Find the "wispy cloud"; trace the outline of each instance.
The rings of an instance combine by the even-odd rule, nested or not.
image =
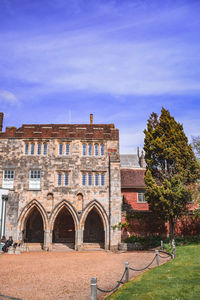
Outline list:
[[[1,103],[5,103],[13,105],[17,105],[19,104],[19,100],[17,98],[12,92],[5,90],[0,90],[0,103],[3,102]]]

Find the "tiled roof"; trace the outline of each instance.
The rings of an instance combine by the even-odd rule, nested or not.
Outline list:
[[[139,160],[137,155],[135,154],[121,154],[120,157],[121,164],[121,168],[140,168]]]
[[[143,169],[121,169],[121,187],[124,188],[145,188],[144,178],[145,170]]]
[[[21,128],[11,127],[6,127],[6,132],[0,132],[0,138],[53,138],[86,139],[90,140],[91,139],[114,140],[119,140],[119,133],[118,129],[115,129],[114,124],[27,124],[20,127]]]

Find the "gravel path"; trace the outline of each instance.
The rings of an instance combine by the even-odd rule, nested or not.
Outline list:
[[[145,266],[151,261],[155,254],[148,252],[138,252],[116,253],[100,251],[93,251],[77,252],[34,252],[24,253],[20,255],[14,255],[2,254],[0,257],[0,294],[18,298],[25,300],[53,300],[57,299],[66,300],[70,299],[77,300],[89,300],[90,292],[90,281],[91,277],[97,277],[99,286],[104,289],[112,288],[120,278],[124,270],[124,265],[127,260],[133,268],[141,268]],[[130,274],[132,278],[140,273],[132,272]],[[160,259],[162,264],[169,259]]]

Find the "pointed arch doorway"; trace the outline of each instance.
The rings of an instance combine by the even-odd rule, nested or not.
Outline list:
[[[30,212],[27,217],[25,222],[24,229],[24,241],[27,243],[38,243],[43,244],[44,242],[44,226],[42,217],[39,211],[35,206]]]
[[[102,248],[104,248],[105,242],[105,233],[104,226],[102,218],[99,213],[97,209],[94,207],[88,214],[85,221],[83,239],[83,243],[86,244],[90,244],[91,246],[97,244]]]
[[[71,244],[71,247],[74,247],[75,239],[75,227],[73,217],[65,205],[59,212],[57,216],[56,217],[54,224],[52,241],[53,243],[70,244]]]

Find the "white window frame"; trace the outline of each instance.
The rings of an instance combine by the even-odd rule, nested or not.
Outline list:
[[[137,202],[140,203],[147,203],[147,201],[145,199],[145,192],[138,192],[137,195]],[[142,197],[142,201],[139,200],[140,196]]]
[[[5,169],[7,170],[3,170],[3,178],[2,187],[6,189],[13,189],[14,187],[14,180],[15,174],[14,170],[9,170]]]
[[[40,190],[41,186],[41,171],[39,170],[30,170],[29,175],[29,189],[32,190]]]

